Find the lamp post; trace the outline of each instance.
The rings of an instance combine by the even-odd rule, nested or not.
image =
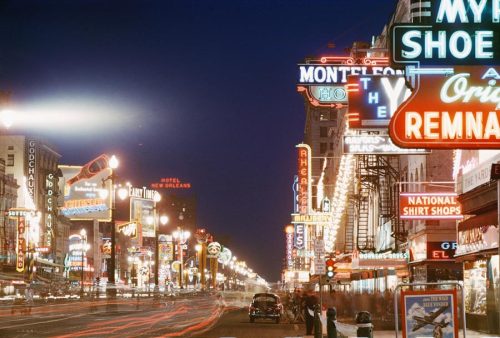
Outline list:
[[[86,231],[87,230],[83,229],[80,231],[81,239],[81,287],[80,293],[81,295],[81,299],[83,299],[84,293],[84,254],[86,247],[86,239],[87,241]]]
[[[111,199],[112,197],[111,206],[111,258],[109,263],[108,276],[108,283],[110,287],[109,293],[111,297],[116,297],[115,278],[115,271],[116,249],[116,233],[115,210],[116,197],[115,194],[115,183],[116,177],[115,170],[118,168],[119,162],[115,155],[112,155],[110,159],[108,164],[112,171],[110,176],[105,180],[110,179],[111,181]]]
[[[182,245],[186,243],[187,239],[191,236],[189,231],[185,231],[178,227],[176,231],[174,231],[172,235],[173,235],[174,239],[176,239],[178,243],[178,249],[180,266],[179,271],[179,280],[178,278],[180,288],[183,289],[183,252]]]

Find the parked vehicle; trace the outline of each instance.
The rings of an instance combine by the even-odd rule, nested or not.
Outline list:
[[[253,296],[252,302],[249,307],[249,314],[250,322],[253,323],[256,318],[271,319],[278,323],[280,322],[283,311],[283,307],[281,303],[280,298],[276,294],[268,293],[258,293]]]

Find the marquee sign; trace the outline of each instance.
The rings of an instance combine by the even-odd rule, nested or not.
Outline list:
[[[468,67],[456,67],[450,76],[438,75],[429,75],[421,76],[416,88],[411,97],[399,107],[391,120],[389,129],[392,140],[398,146],[406,148],[426,148],[430,149],[451,148],[471,149],[478,148],[500,148],[500,117],[499,113],[500,95],[500,87],[496,84],[500,78],[499,67],[491,67],[472,66]]]
[[[311,206],[311,194],[310,190],[311,168],[311,148],[306,144],[300,144],[296,146],[298,150],[298,196],[299,214],[306,214]]]
[[[346,91],[344,87],[347,81],[349,75],[387,75],[402,74],[402,71],[393,69],[387,66],[388,62],[388,58],[366,58],[362,60],[355,60],[349,57],[324,57],[318,60],[311,60],[310,63],[298,64],[298,77],[297,88],[298,92],[304,93],[309,102],[314,106],[320,106],[335,107],[339,108],[347,106],[348,99]]]
[[[391,29],[391,41],[392,61],[396,63],[414,63],[418,62],[422,65],[492,65],[497,64],[500,57],[499,47],[500,43],[500,6],[498,0],[426,0],[418,3],[426,9],[421,9],[420,14],[425,13],[427,25],[403,24],[395,24]]]
[[[409,97],[411,93],[407,87],[404,76],[388,75],[389,76],[374,75],[369,76],[349,76],[347,85],[345,86],[348,93],[349,111],[347,115],[350,129],[387,128],[391,117],[399,105]]]
[[[461,207],[457,200],[457,193],[400,193],[399,206],[400,218],[404,220],[433,219],[431,220],[458,220],[464,218],[461,214]]]
[[[394,145],[388,135],[352,135],[350,136],[344,136],[343,141],[345,154],[356,154],[354,155],[366,154],[389,155],[427,154],[430,152],[425,149],[416,149],[400,148]]]

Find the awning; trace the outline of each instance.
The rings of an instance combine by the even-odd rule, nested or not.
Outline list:
[[[497,210],[491,210],[491,211],[474,216],[458,224],[458,231],[460,231],[490,225],[497,225],[498,221],[498,215]]]

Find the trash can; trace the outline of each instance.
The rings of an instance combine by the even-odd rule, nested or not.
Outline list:
[[[327,319],[327,337],[330,338],[337,338],[337,330],[335,321],[336,321],[337,312],[335,307],[331,307],[333,308],[328,308],[326,313]]]
[[[356,318],[355,319],[357,327],[357,337],[373,338],[373,328],[371,314],[367,311],[361,311],[356,314]]]

